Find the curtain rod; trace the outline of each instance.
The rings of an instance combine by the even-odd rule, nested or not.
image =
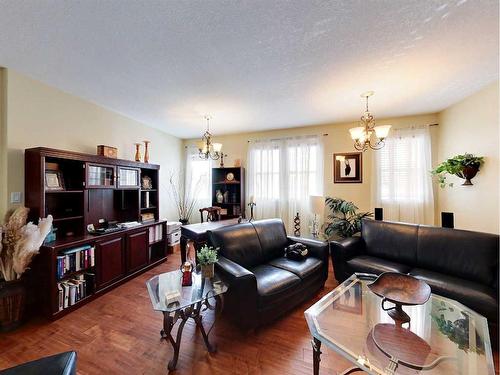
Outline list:
[[[251,140],[247,140],[247,143],[258,141],[265,141],[263,140],[270,141],[274,141],[286,139],[293,139],[294,137],[295,136],[285,136],[287,137],[275,138],[260,138]],[[305,137],[322,136],[327,136],[330,134],[326,133],[322,133],[324,134],[317,134],[299,135],[295,137]]]

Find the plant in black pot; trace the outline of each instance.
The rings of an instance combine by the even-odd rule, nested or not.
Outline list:
[[[45,219],[40,219],[38,225],[31,223],[26,224],[29,209],[22,207],[7,213],[4,225],[0,226],[0,331],[6,331],[14,329],[21,323],[23,315],[26,294],[22,278],[21,277],[29,267],[33,257],[37,254],[45,238],[50,231],[52,226],[52,216],[50,215]]]
[[[478,157],[472,154],[466,153],[462,155],[457,155],[444,161],[431,171],[432,175],[436,176],[441,188],[445,188],[446,186],[453,187],[453,183],[447,183],[446,178],[448,174],[455,175],[466,180],[462,185],[466,186],[469,185],[473,185],[471,179],[475,177],[481,167],[484,163],[484,157]]]
[[[325,200],[327,206],[331,212],[328,216],[329,221],[326,225],[325,230],[325,234],[330,238],[338,237],[339,238],[344,238],[351,237],[355,234],[361,231],[361,220],[366,217],[370,217],[374,214],[367,212],[357,212],[358,208],[353,202],[350,202],[340,198],[327,197]]]

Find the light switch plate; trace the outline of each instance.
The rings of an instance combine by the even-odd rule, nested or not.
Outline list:
[[[11,197],[10,202],[13,203],[21,203],[21,192],[11,192]]]

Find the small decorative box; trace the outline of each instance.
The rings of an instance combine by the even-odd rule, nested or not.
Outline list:
[[[109,146],[103,145],[98,145],[97,148],[97,155],[112,158],[117,158],[117,148]]]

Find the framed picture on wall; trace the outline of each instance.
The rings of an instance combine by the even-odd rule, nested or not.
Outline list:
[[[362,183],[362,152],[355,152],[353,153],[334,153],[333,158],[333,169],[334,183]]]

